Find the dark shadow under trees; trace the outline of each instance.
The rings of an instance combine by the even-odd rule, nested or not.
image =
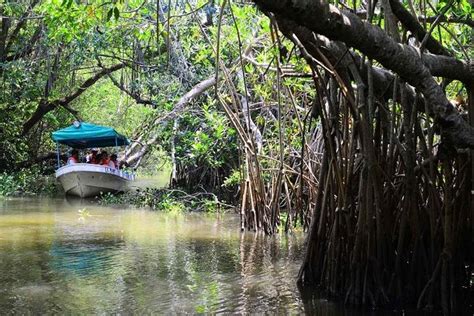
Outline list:
[[[277,1],[255,0],[261,9],[279,26],[284,35],[294,42],[313,69],[317,111],[323,131],[325,153],[319,173],[319,186],[309,234],[306,257],[298,281],[303,285],[316,286],[350,304],[380,306],[416,306],[420,309],[441,308],[445,314],[453,314],[468,306],[473,258],[473,199],[471,193],[473,175],[472,154],[474,132],[469,123],[448,100],[442,88],[432,76],[438,76],[463,81],[470,94],[469,121],[472,116],[473,71],[468,64],[454,59],[436,42],[418,29],[418,34],[430,39],[424,45],[436,55],[442,52],[444,56],[426,54],[406,45],[399,44],[381,29],[366,22],[348,11],[342,11],[324,1]],[[444,60],[464,65],[453,78]],[[362,59],[343,45],[354,48],[367,57]],[[372,66],[375,60],[390,72]],[[394,14],[408,13],[396,6]]]

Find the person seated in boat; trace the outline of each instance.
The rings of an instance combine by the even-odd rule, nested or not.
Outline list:
[[[116,168],[114,169],[119,169],[119,164],[117,160],[117,154],[112,154],[110,157],[109,163],[109,167]]]
[[[102,151],[100,155],[101,156],[99,162],[99,164],[105,166],[109,166],[109,157],[107,152],[106,151]]]
[[[74,149],[71,151],[71,155],[68,159],[67,164],[74,164],[79,163],[79,154],[78,150]]]
[[[86,163],[90,163],[95,164],[97,163],[97,156],[98,150],[95,148],[94,147],[86,157]]]
[[[95,160],[91,163],[95,164],[99,164],[100,166],[102,159],[103,155],[101,154],[103,153],[98,153],[95,158]]]

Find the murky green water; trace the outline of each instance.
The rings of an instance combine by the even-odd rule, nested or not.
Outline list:
[[[340,315],[346,313],[338,305],[322,299],[303,302],[295,281],[303,253],[303,235],[267,237],[250,233],[240,234],[238,217],[231,215],[222,216],[197,214],[173,215],[135,209],[118,209],[73,203],[59,199],[0,199],[0,313],[87,313],[158,314],[211,312],[216,313],[250,313],[267,312],[296,314],[305,312],[322,315]]]

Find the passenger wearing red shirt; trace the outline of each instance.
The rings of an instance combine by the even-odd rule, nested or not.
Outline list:
[[[106,151],[102,151],[100,155],[101,155],[101,160],[99,162],[100,165],[109,166],[109,157],[107,152]]]

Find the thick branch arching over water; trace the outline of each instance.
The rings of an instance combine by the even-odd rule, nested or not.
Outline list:
[[[443,137],[456,147],[467,147],[474,148],[474,129],[463,120],[457,110],[451,105],[443,91],[421,59],[419,53],[415,48],[395,42],[380,28],[363,21],[355,14],[341,10],[323,1],[316,1],[302,0],[298,1],[284,0],[254,0],[264,12],[274,14],[277,20],[280,18],[292,20],[296,23],[304,26],[314,32],[325,36],[331,40],[344,42],[347,46],[356,48],[370,58],[378,61],[385,67],[398,74],[401,78],[421,92],[433,110],[435,117],[442,128]]]
[[[100,80],[100,79],[113,72],[122,69],[127,65],[124,63],[120,63],[107,68],[104,68],[93,76],[84,81],[79,87],[70,94],[62,98],[53,100],[52,101],[44,99],[40,100],[40,101],[35,111],[29,119],[24,123],[22,135],[26,135],[34,125],[40,121],[46,114],[55,109],[61,106],[68,108],[70,103],[80,96],[90,87]]]

